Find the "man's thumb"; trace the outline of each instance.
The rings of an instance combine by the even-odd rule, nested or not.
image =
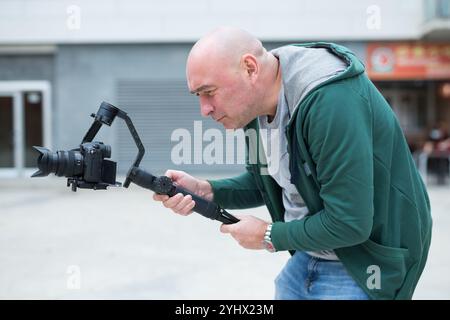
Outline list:
[[[220,227],[220,231],[223,233],[230,233],[231,231],[232,226],[227,224],[222,224]]]
[[[164,175],[170,178],[174,181],[178,180],[180,178],[181,172],[176,170],[167,170]]]

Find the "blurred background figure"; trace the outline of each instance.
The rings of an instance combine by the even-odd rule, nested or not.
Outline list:
[[[450,139],[448,134],[448,130],[447,126],[445,122],[440,122],[435,125],[431,129],[428,136],[428,140],[424,143],[423,151],[428,157],[428,163],[427,168],[430,172],[436,176],[437,184],[441,185],[446,183],[446,181],[449,175],[450,157]]]

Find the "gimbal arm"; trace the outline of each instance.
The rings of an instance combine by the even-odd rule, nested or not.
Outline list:
[[[239,223],[238,219],[221,208],[215,203],[198,196],[189,191],[174,184],[170,178],[166,176],[157,177],[148,172],[139,168],[139,165],[144,155],[145,151],[144,147],[134,126],[131,120],[127,114],[118,108],[108,103],[103,102],[100,107],[96,115],[92,114],[95,119],[94,122],[83,139],[83,142],[91,142],[103,124],[111,125],[116,116],[123,119],[125,121],[138,149],[138,154],[133,164],[128,172],[123,186],[127,189],[132,182],[144,188],[154,191],[155,193],[167,195],[171,197],[179,193],[191,196],[195,203],[193,211],[211,219],[220,221],[226,224]]]

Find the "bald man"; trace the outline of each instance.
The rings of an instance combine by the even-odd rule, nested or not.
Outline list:
[[[263,148],[262,162],[247,161],[246,172],[237,177],[217,180],[200,180],[180,171],[169,170],[166,174],[183,187],[226,208],[250,208],[266,204],[274,222],[264,221],[250,215],[238,216],[240,223],[220,226],[221,231],[230,235],[243,247],[249,249],[266,249],[270,252],[289,251],[292,256],[275,281],[275,299],[410,299],[425,265],[431,238],[431,216],[427,192],[415,166],[401,129],[391,108],[365,74],[363,64],[347,48],[331,43],[314,43],[289,45],[268,52],[254,36],[240,29],[225,27],[213,31],[198,41],[189,54],[186,71],[189,91],[198,96],[202,115],[221,123],[227,129],[245,128],[259,131],[256,141],[247,141],[248,152],[258,144]],[[153,198],[180,215],[189,215],[195,204],[190,196],[179,194],[171,197],[155,194]]]

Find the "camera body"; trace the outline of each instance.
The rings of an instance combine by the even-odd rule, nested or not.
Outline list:
[[[94,142],[86,142],[81,144],[79,149],[69,151],[69,159],[68,159],[67,163],[82,168],[80,174],[70,175],[68,171],[63,175],[67,177],[67,186],[72,186],[72,190],[76,192],[76,188],[101,189],[105,189],[109,186],[120,185],[120,183],[116,182],[116,172],[117,166],[115,162],[104,158],[111,158],[111,147],[101,142],[96,141]],[[73,153],[73,157],[70,156],[71,151]]]
[[[111,172],[112,167],[106,164],[113,161],[108,160],[104,160],[111,157],[111,147],[102,143],[104,142],[88,142],[80,145],[80,152],[84,160],[84,173],[83,180],[87,182],[96,183],[111,181],[111,177],[115,181],[115,177],[116,165],[114,161],[114,172]]]
[[[107,186],[119,184],[115,181],[116,175],[116,162],[105,159],[111,157],[111,146],[98,142],[88,142],[82,143],[78,149],[73,149],[69,151],[60,151],[54,152],[42,147],[33,147],[39,152],[38,165],[39,170],[31,177],[41,177],[53,172],[57,176],[64,176],[68,178],[67,186],[72,185],[72,190],[76,192],[76,188],[105,189]]]

